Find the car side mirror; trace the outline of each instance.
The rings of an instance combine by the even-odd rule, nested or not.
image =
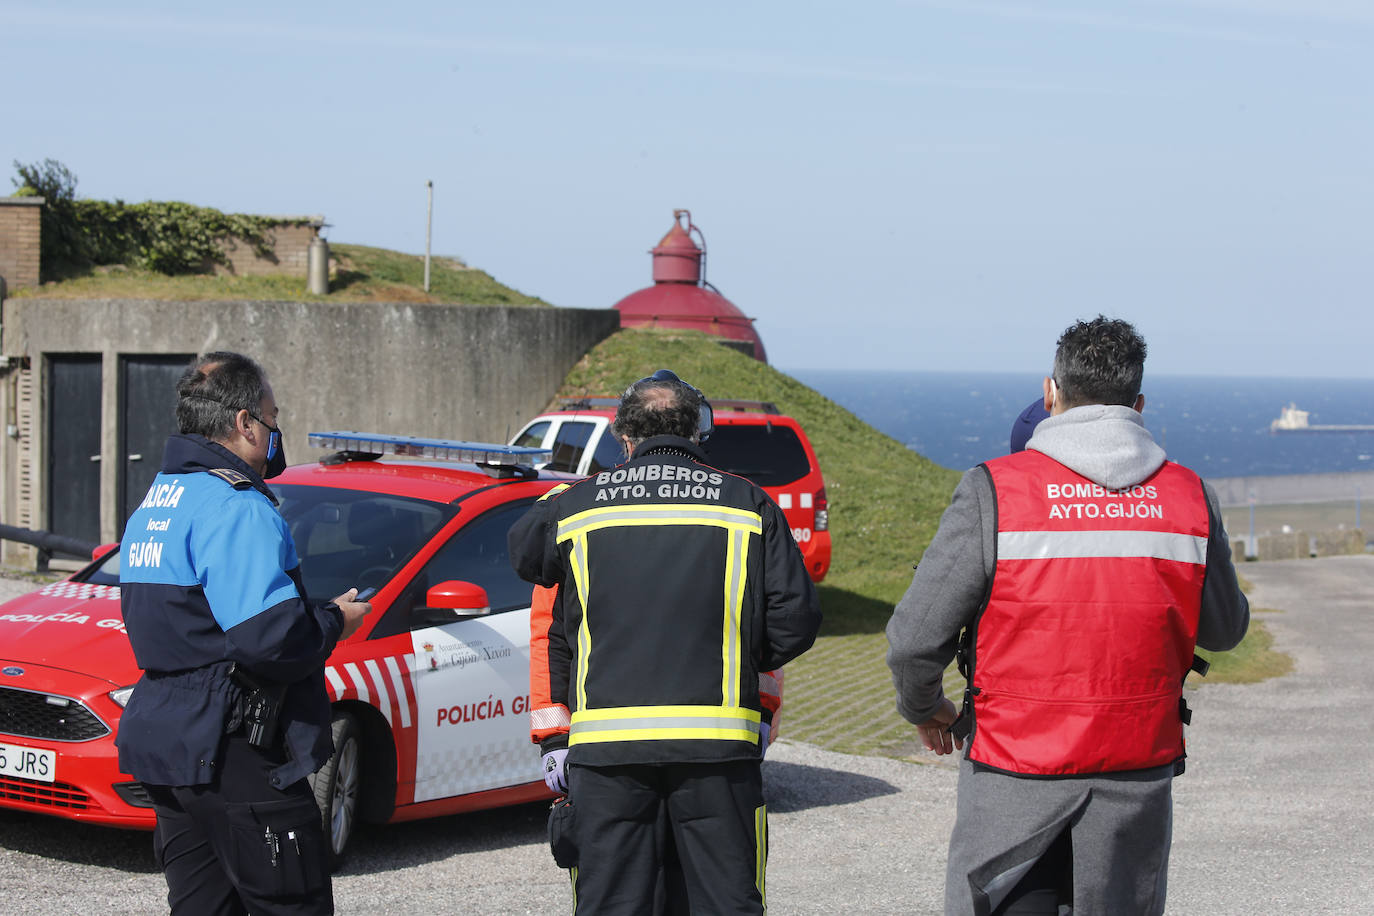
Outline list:
[[[448,580],[432,586],[426,593],[425,606],[415,609],[413,616],[416,621],[429,625],[438,625],[490,614],[489,598],[484,588],[474,583],[458,580]]]

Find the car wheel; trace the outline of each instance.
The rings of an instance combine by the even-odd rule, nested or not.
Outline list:
[[[336,870],[342,863],[357,818],[361,781],[361,752],[357,720],[348,712],[335,712],[332,722],[334,753],[312,778],[312,785],[317,803],[320,809],[324,836],[327,842],[327,855],[330,871]]]

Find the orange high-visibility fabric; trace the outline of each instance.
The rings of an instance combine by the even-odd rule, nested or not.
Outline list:
[[[556,734],[567,734],[570,729],[570,713],[566,705],[553,702],[549,662],[549,630],[553,623],[553,608],[558,589],[535,586],[533,590],[530,617],[530,687],[529,706],[531,721],[531,741],[536,744]]]

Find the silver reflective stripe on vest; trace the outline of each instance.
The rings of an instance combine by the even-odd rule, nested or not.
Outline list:
[[[1177,533],[1131,530],[1115,530],[1093,531],[1076,530],[1072,531],[1014,531],[998,532],[997,560],[1028,560],[1082,558],[1154,558],[1203,565],[1206,560],[1207,538]]]

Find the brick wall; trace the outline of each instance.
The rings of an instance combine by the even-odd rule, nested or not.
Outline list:
[[[230,274],[239,276],[283,273],[303,277],[307,275],[307,262],[309,245],[318,235],[323,222],[322,218],[310,217],[290,224],[276,226],[266,230],[265,235],[275,251],[271,257],[265,258],[258,255],[250,244],[231,239],[224,242],[229,264],[214,264],[216,275]]]
[[[308,270],[308,249],[324,224],[323,217],[287,217],[288,223],[268,229],[265,234],[274,252],[267,257],[259,256],[250,245],[231,238],[224,243],[229,264],[214,264],[215,273],[243,276],[284,273],[304,277]],[[40,264],[40,225],[42,197],[0,198],[0,277],[9,290],[38,285]]]
[[[0,198],[0,276],[9,290],[38,285],[39,277],[41,208],[44,201],[39,197],[10,198]]]

